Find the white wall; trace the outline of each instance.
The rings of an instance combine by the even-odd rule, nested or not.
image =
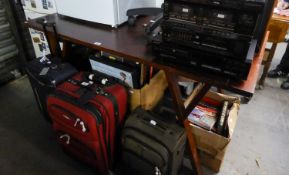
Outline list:
[[[156,0],[156,5],[157,7],[161,7],[161,4],[165,1],[163,0]]]

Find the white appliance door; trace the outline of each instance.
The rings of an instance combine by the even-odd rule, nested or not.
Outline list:
[[[24,10],[28,10],[32,9],[30,0],[21,0],[22,5],[24,9]]]
[[[123,0],[116,0],[118,8],[118,20],[117,24],[121,24],[128,20],[127,19],[126,13],[128,9],[136,8],[151,7],[156,7],[156,0]]]
[[[156,7],[161,7],[161,6],[164,2],[164,0],[156,0]]]
[[[33,19],[45,16],[46,14],[37,13],[37,12],[29,10],[24,10],[26,18],[26,20]]]
[[[40,13],[44,13],[48,14],[57,13],[55,2],[54,0],[36,0],[37,8],[37,12]]]
[[[45,53],[46,55],[50,54],[48,43],[45,36],[43,32],[29,28],[30,34],[32,41],[34,49],[35,54],[37,58],[42,57],[43,55],[43,49],[45,49]],[[30,19],[34,19],[36,18],[46,16],[43,14],[36,13],[32,11],[25,10],[25,15],[27,20]]]
[[[57,11],[59,14],[67,16],[84,20],[94,22],[115,26],[116,24],[114,5],[115,5],[114,0],[55,0],[57,9]]]
[[[56,10],[55,1],[53,0],[22,0],[23,5],[24,9],[33,11],[37,13],[48,14],[56,13],[57,12]]]

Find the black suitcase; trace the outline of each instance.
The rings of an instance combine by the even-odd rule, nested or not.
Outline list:
[[[53,61],[46,61],[42,62],[41,63],[39,59],[36,59],[30,62],[26,65],[26,72],[29,78],[38,106],[40,110],[43,114],[46,119],[46,120],[51,121],[46,108],[46,100],[47,96],[55,90],[56,86],[63,82],[72,76],[77,73],[77,71],[74,67],[69,64],[65,63],[61,63],[61,62],[60,58],[54,58]]]
[[[122,153],[123,161],[125,165],[125,171],[130,171],[126,173],[144,175],[175,175],[179,174],[182,164],[186,141],[186,135],[184,129],[177,124],[175,120],[167,118],[163,118],[152,113],[153,112],[146,111],[138,107],[130,116],[127,120],[124,127],[122,139],[123,149]]]
[[[51,118],[49,117],[48,112],[46,108],[46,102],[47,96],[56,90],[56,86],[63,82],[77,73],[77,70],[71,65],[67,63],[61,63],[61,48],[58,42],[55,55],[51,55],[52,58],[50,59],[45,56],[42,58],[38,58],[33,60],[26,65],[26,72],[29,78],[34,94],[40,110],[43,114],[46,120],[51,122]],[[57,31],[56,30],[55,23],[48,21],[44,18],[39,18],[38,21],[42,26],[44,31],[45,36],[48,37],[47,27],[52,27],[53,29],[55,40],[58,41]],[[49,47],[51,51],[51,43],[48,42]]]

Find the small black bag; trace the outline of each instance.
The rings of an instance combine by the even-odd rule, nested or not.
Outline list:
[[[54,58],[54,60],[50,62],[51,61],[47,61],[41,62],[37,59],[34,60],[30,62],[26,65],[26,72],[29,78],[38,106],[40,110],[43,114],[46,119],[46,120],[51,121],[46,108],[46,100],[47,96],[55,90],[57,86],[58,85],[77,73],[77,71],[74,67],[69,64],[65,63],[61,63],[59,59]]]
[[[51,120],[48,114],[46,107],[46,100],[47,96],[55,90],[57,85],[63,82],[77,73],[77,70],[71,65],[67,63],[62,63],[60,58],[61,54],[61,50],[58,42],[56,51],[56,55],[53,55],[53,58],[49,59],[45,56],[42,58],[37,58],[26,64],[26,72],[29,78],[34,94],[40,110],[43,114],[46,119],[51,122]],[[56,41],[58,40],[56,29],[54,23],[49,23],[43,18],[38,21],[42,24],[45,35],[47,38],[47,26],[52,26]],[[49,46],[51,50],[51,43],[48,42]]]

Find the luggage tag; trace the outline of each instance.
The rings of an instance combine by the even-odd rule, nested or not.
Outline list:
[[[161,175],[161,171],[160,170],[156,165],[155,170],[155,175]]]
[[[41,76],[45,76],[48,72],[50,68],[48,67],[44,67],[39,74]]]
[[[47,64],[50,65],[51,64],[51,60],[50,62],[49,58],[46,57],[46,47],[44,43],[42,43],[43,48],[42,53],[42,58],[38,61],[43,64]]]
[[[154,126],[158,125],[156,124],[158,123],[154,120],[150,120],[150,124]]]
[[[87,87],[92,84],[94,83],[90,81],[88,82],[81,82],[81,86]]]

